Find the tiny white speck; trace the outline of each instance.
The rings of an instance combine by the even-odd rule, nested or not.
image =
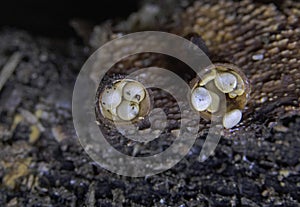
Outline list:
[[[165,203],[165,200],[164,199],[160,199],[160,203],[163,204]]]
[[[255,54],[257,55],[253,55],[252,58],[254,60],[261,60],[265,57],[264,56],[263,54]]]
[[[263,103],[269,99],[266,97],[262,97],[260,100],[261,103]]]

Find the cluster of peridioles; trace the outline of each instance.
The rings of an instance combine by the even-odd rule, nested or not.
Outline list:
[[[134,80],[126,79],[118,80],[113,82],[112,86],[106,87],[100,95],[99,103],[102,115],[106,118],[116,121],[130,121],[135,119],[141,117],[148,106],[148,101],[146,97],[148,95],[147,91],[144,86],[140,83]]]
[[[192,86],[191,103],[194,109],[199,112],[206,116],[211,117],[212,112],[217,114],[221,107],[222,99],[221,101],[222,94],[226,99],[226,107],[225,112],[222,123],[224,127],[228,129],[234,127],[241,121],[242,117],[242,109],[244,108],[248,98],[250,90],[249,83],[244,74],[235,66],[231,64],[215,64],[211,67],[206,69],[206,71],[201,80],[196,79],[196,82],[194,79]]]
[[[222,115],[222,123],[225,128],[229,129],[237,125],[242,120],[242,111],[246,104],[249,97],[250,89],[249,83],[246,77],[239,68],[231,64],[219,64],[217,63],[206,69],[201,80],[197,77],[191,81],[192,93],[191,91],[190,98],[191,104],[195,110],[199,112],[204,117],[211,118],[213,114]],[[151,106],[149,94],[144,86],[138,81],[127,79],[115,80],[112,85],[104,89],[100,95],[99,104],[102,114],[105,118],[116,121],[132,121],[142,119],[147,115]],[[221,112],[222,106],[222,101],[226,101],[226,107],[223,115]],[[225,100],[221,99],[225,96]]]

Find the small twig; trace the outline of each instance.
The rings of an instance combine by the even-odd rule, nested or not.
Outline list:
[[[9,59],[8,61],[3,68],[0,74],[0,91],[1,91],[3,87],[16,68],[21,59],[21,54],[19,52],[15,52]]]

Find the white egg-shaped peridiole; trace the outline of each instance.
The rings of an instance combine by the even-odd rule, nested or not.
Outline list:
[[[209,91],[210,94],[212,99],[211,103],[207,109],[207,111],[210,111],[208,112],[214,113],[218,111],[219,109],[220,101],[220,97],[215,93],[211,91]]]
[[[215,79],[217,73],[215,69],[210,70],[207,74],[205,74],[203,78],[200,82],[199,85],[202,86],[206,85],[207,83],[214,79]]]
[[[237,84],[237,80],[236,76],[228,72],[222,72],[224,73],[219,73],[217,74],[215,79],[214,79],[216,87],[221,91],[224,93],[228,93],[232,91],[236,88]]]
[[[236,109],[233,110],[228,112],[224,115],[223,120],[223,126],[228,129],[232,128],[233,127],[239,123],[242,118],[242,112],[240,110]]]
[[[122,96],[121,92],[117,90],[114,88],[106,88],[103,92],[101,98],[101,104],[104,109],[109,111],[112,112],[116,109],[116,107],[120,104],[122,100]]]
[[[139,83],[135,81],[130,81],[132,82],[128,82],[123,88],[123,96],[126,100],[131,101],[138,103],[140,103],[145,97],[145,89],[142,84]]]
[[[123,91],[124,86],[129,82],[125,79],[122,79],[124,80],[114,82],[114,88],[120,92],[122,95]]]
[[[139,113],[139,105],[137,103],[128,101],[127,100],[123,100],[119,106],[118,105],[117,112],[117,116],[123,120],[125,121],[129,121],[135,118]]]
[[[212,101],[212,98],[208,90],[203,87],[197,87],[192,91],[191,98],[191,102],[193,107],[198,111],[203,111],[207,109],[210,105]]]

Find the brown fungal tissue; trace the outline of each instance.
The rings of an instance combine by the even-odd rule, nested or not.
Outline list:
[[[300,35],[300,3],[293,1],[284,1],[278,9],[274,4],[264,4],[248,0],[238,1],[207,1],[197,1],[182,14],[181,23],[183,30],[179,32],[175,30],[180,34],[195,33],[199,34],[205,41],[213,56],[221,57],[225,62],[229,62],[238,66],[247,77],[251,85],[251,94],[247,105],[243,114],[243,121],[239,128],[240,134],[251,129],[253,123],[260,123],[299,114],[300,88],[300,43],[299,39]]]
[[[237,84],[244,86],[244,90],[234,89],[234,92],[224,92],[227,105],[225,113],[233,114],[234,119],[223,118],[223,125],[227,128],[238,129],[224,133],[231,137],[247,137],[254,128],[259,132],[262,122],[266,126],[273,126],[282,119],[299,114],[300,86],[300,76],[299,67],[300,63],[299,40],[300,35],[299,20],[299,15],[300,4],[292,1],[285,1],[280,8],[273,4],[264,4],[248,0],[238,1],[208,1],[204,0],[196,2],[185,10],[178,19],[176,26],[167,31],[186,37],[190,34],[195,34],[202,38],[209,50],[209,55],[219,74],[229,72],[239,80],[243,80],[244,84]],[[173,68],[170,64],[162,63],[161,58],[147,53],[147,56],[140,56],[123,62],[123,67],[114,68],[114,73],[130,73],[132,68],[142,68],[147,61],[147,66],[168,66],[164,68]],[[154,98],[153,106],[164,102],[165,107],[172,106],[172,113],[169,117],[171,125],[168,131],[176,130],[180,124],[180,117],[176,111],[174,103],[168,103],[169,99],[160,94],[155,92],[159,98]],[[198,110],[202,117],[209,119],[212,113],[218,114],[217,110],[210,107]],[[196,89],[196,84],[200,84],[200,79],[195,78],[190,84],[192,89]],[[200,130],[206,127],[206,121],[200,124]],[[210,85],[209,80],[204,86]],[[230,120],[231,124],[225,124]],[[222,71],[225,67],[227,71]]]
[[[299,12],[300,4],[292,1],[286,1],[281,5],[280,9],[273,4],[264,4],[248,0],[238,1],[197,1],[180,15],[179,23],[170,31],[185,37],[189,34],[199,34],[209,49],[211,60],[215,63],[229,63],[234,69],[238,68],[239,74],[246,74],[241,76],[242,80],[247,80],[245,84],[247,90],[241,95],[230,93],[226,93],[227,106],[226,113],[236,109],[243,111],[243,117],[239,126],[239,131],[243,131],[244,127],[249,127],[253,122],[261,123],[270,120],[275,120],[281,117],[292,116],[299,113],[300,81],[300,77],[299,66],[300,62],[299,41],[300,32],[299,23],[300,16]],[[140,62],[138,59],[131,62],[130,64],[135,66]],[[157,60],[148,58],[150,64],[154,65]],[[209,118],[209,113],[206,111],[199,114]],[[123,68],[120,72],[125,72]]]

